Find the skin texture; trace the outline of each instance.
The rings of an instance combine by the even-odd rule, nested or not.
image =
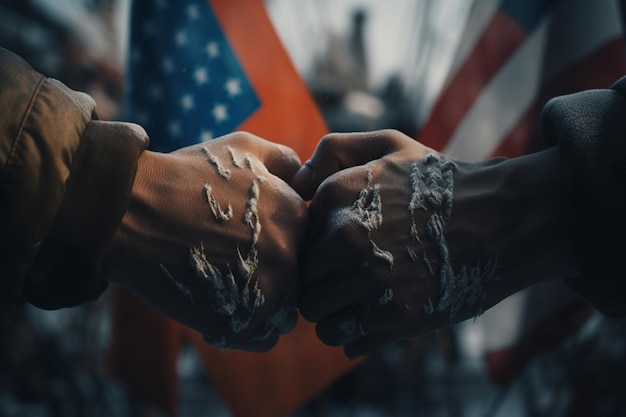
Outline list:
[[[298,266],[297,253],[306,228],[307,212],[305,203],[287,183],[301,165],[295,151],[246,133],[234,133],[212,141],[183,149],[167,154],[144,152],[141,157],[128,209],[116,234],[104,268],[105,277],[126,287],[167,316],[202,333],[207,341],[223,348],[235,348],[253,351],[266,351],[276,344],[280,335],[292,329],[297,319],[296,302],[298,287]],[[222,216],[219,212],[228,212],[230,207],[230,216]]]
[[[579,270],[569,245],[562,214],[564,205],[557,150],[552,149],[522,158],[508,159],[501,158],[478,163],[452,161],[397,131],[387,130],[377,132],[329,135],[322,139],[312,157],[295,175],[291,185],[310,203],[310,224],[303,251],[301,266],[303,284],[299,305],[302,315],[316,324],[317,333],[322,341],[332,346],[343,346],[347,356],[352,358],[373,352],[400,339],[416,337],[475,316],[518,290],[544,280],[579,276]],[[430,172],[434,160],[442,162],[444,178],[448,163],[453,187],[451,210],[447,210],[444,203],[411,210],[409,206],[412,193],[411,172],[417,168],[436,190],[439,178]],[[375,188],[379,191],[377,206],[383,219],[375,228],[365,227],[354,213],[359,213],[363,191],[372,195]],[[446,256],[453,274],[445,281],[440,277]],[[446,218],[438,230],[430,231],[429,221],[438,216]],[[376,254],[373,245],[394,257],[392,264]],[[439,301],[447,293],[457,296],[452,303]],[[364,205],[376,200],[371,195]]]

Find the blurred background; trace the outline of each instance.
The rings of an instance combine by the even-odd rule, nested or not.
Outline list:
[[[547,283],[514,295],[476,320],[393,346],[338,375],[321,391],[315,392],[287,414],[292,417],[461,416],[626,416],[626,320],[604,318],[560,283]],[[271,24],[330,131],[357,131],[392,128],[429,143],[431,130],[447,88],[459,83],[486,90],[497,87],[500,79],[484,68],[486,80],[456,79],[481,35],[470,27],[499,5],[495,0],[265,0],[264,5]],[[70,417],[87,416],[236,416],[231,403],[225,400],[218,388],[220,382],[201,364],[197,349],[185,343],[176,351],[175,384],[175,412],[136,392],[135,385],[152,383],[150,375],[137,375],[131,385],[121,372],[112,372],[108,356],[117,330],[112,318],[114,298],[109,290],[97,302],[76,308],[48,312],[23,305],[0,317],[0,416]],[[131,0],[0,0],[0,45],[24,57],[39,71],[95,98],[99,117],[105,120],[132,119],[128,110],[130,58]],[[538,92],[530,98],[510,93],[491,109],[527,102],[520,112],[528,118],[542,106],[539,98],[599,84],[605,87],[620,76],[621,66],[612,68],[619,73],[599,74],[585,68],[565,89],[557,90],[549,77],[572,72],[572,65],[559,73],[549,59],[575,47],[554,43],[575,38],[570,35],[559,37],[554,23],[536,62],[546,80],[533,83]],[[596,10],[606,5],[620,33],[610,39],[614,60],[625,60],[621,33],[624,7],[621,1],[592,3]],[[476,158],[498,154],[513,156],[535,149],[532,126],[525,128],[524,146],[516,135],[512,146],[491,145]],[[589,14],[572,23],[572,31],[603,28],[605,39],[616,34],[607,32],[608,22]],[[533,23],[527,23],[511,51],[522,50],[522,40],[535,40]],[[161,335],[140,327],[135,331],[155,346],[163,343]],[[487,119],[501,120],[499,114],[485,112],[476,137],[488,136]],[[576,62],[590,56],[598,69],[607,67],[587,44]],[[539,4],[539,1],[502,1],[503,10],[515,15],[520,4]],[[549,2],[552,10],[573,9],[576,2]],[[450,143],[439,148],[461,153],[451,136]],[[493,29],[499,22],[483,20],[480,27]],[[518,118],[507,126],[507,135],[518,127]],[[450,103],[462,105],[464,96],[460,93]],[[165,0],[153,0],[154,5],[166,4]],[[510,52],[507,58],[516,59],[516,52]]]

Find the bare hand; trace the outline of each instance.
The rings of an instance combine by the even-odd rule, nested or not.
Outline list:
[[[297,155],[290,149],[245,133],[234,133],[212,141],[182,149],[170,154],[147,152],[142,155],[128,211],[116,236],[114,248],[109,256],[106,271],[108,279],[121,283],[168,316],[203,333],[207,342],[222,348],[237,348],[255,351],[266,351],[276,343],[280,334],[287,332],[296,324],[297,252],[306,226],[307,214],[305,203],[286,183],[301,165]]]
[[[310,199],[310,224],[302,265],[304,280],[299,306],[305,319],[315,322],[318,335],[323,342],[335,346],[345,346],[346,355],[353,357],[369,353],[400,339],[418,336],[477,315],[510,294],[547,275],[543,273],[527,274],[534,261],[547,256],[536,254],[547,248],[552,255],[560,243],[554,236],[535,243],[536,248],[519,250],[527,233],[534,233],[537,225],[554,220],[543,206],[534,211],[521,205],[517,201],[529,201],[524,193],[515,194],[511,175],[504,175],[522,164],[518,161],[500,159],[474,164],[451,160],[399,132],[388,130],[379,132],[329,135],[322,140],[312,158],[295,175],[292,185],[305,199]],[[555,234],[551,225],[545,233]],[[541,179],[548,182],[558,175]]]

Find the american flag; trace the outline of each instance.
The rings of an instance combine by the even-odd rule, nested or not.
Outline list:
[[[142,16],[131,24],[131,54],[129,64],[126,104],[127,108],[127,119],[143,126],[151,137],[151,147],[156,150],[167,151],[219,137],[234,130],[260,106],[260,102],[248,78],[242,68],[212,9],[206,0],[133,1],[132,16]]]
[[[624,47],[622,37],[621,9],[617,0],[600,0],[592,2],[585,0],[479,0],[474,3],[449,77],[442,91],[429,110],[429,116],[419,134],[420,141],[453,157],[473,161],[484,159],[493,155],[516,156],[538,150],[542,147],[538,127],[539,114],[546,101],[551,97],[590,88],[605,88],[625,73]]]
[[[547,100],[553,97],[587,89],[606,88],[626,73],[621,7],[618,0],[476,0],[470,13],[448,78],[436,100],[430,105],[429,115],[417,136],[421,142],[458,159],[469,161],[479,161],[496,155],[514,157],[540,150],[544,147],[540,132],[540,112]],[[558,289],[553,285],[538,286],[514,295],[488,311],[474,322],[460,327],[465,331],[478,332],[482,337],[481,349],[485,359],[486,370],[494,383],[504,386],[513,382],[536,354],[557,344],[578,331],[588,314],[587,305],[582,305],[562,284]],[[542,303],[532,302],[540,298]]]

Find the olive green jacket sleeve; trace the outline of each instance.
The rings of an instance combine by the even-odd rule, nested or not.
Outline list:
[[[88,95],[71,90],[57,80],[47,78],[33,70],[24,60],[9,51],[0,48],[0,231],[0,309],[6,309],[16,303],[28,303],[49,309],[75,305],[96,299],[106,288],[106,282],[99,278],[101,261],[125,211],[139,156],[147,146],[147,138],[131,129],[125,135],[106,137],[93,133],[95,103]]]
[[[578,294],[592,303],[599,311],[611,316],[626,316],[626,198],[626,77],[619,80],[608,89],[590,90],[553,99],[545,106],[542,116],[543,133],[548,145],[559,145],[565,188],[564,192],[568,202],[567,216],[571,240],[581,269],[581,277],[566,280],[567,284]]]

